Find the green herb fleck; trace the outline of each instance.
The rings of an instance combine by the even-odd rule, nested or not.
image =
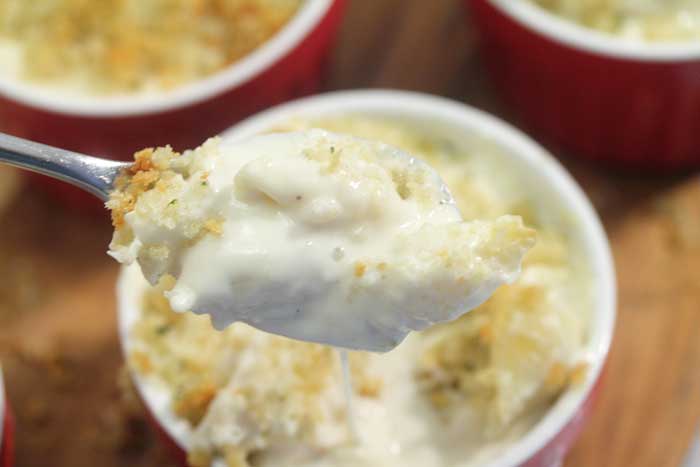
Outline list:
[[[175,205],[177,203],[177,199],[175,199],[171,200],[168,204],[170,206]]]

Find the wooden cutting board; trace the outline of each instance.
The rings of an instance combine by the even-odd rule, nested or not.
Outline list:
[[[57,204],[26,186],[0,215],[0,356],[4,364],[10,398],[18,418],[18,466],[165,466],[171,463],[144,422],[142,410],[119,386],[124,384],[116,336],[113,289],[117,268],[104,254],[111,233],[106,217],[85,216]],[[679,465],[700,419],[700,179],[695,176],[662,179],[625,177],[578,163],[560,154],[600,211],[613,246],[619,281],[619,320],[604,387],[595,414],[566,462],[566,467],[662,467]],[[458,0],[356,0],[350,4],[340,41],[331,64],[328,89],[367,87],[392,87],[430,92],[456,98],[510,119],[508,109],[498,104],[476,54],[474,38]]]

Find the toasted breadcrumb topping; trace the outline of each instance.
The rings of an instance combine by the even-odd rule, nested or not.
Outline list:
[[[174,313],[162,293],[172,285],[172,278],[166,278],[156,287],[149,289],[143,298],[142,315],[131,331],[136,343],[129,356],[129,366],[145,376],[157,378],[172,388],[172,411],[195,427],[195,440],[188,459],[193,466],[209,466],[213,458],[224,458],[229,464],[248,467],[247,458],[256,452],[270,447],[270,440],[290,439],[299,442],[312,442],[320,425],[344,419],[346,415],[340,382],[340,370],[337,355],[331,347],[297,341],[261,332],[239,322],[221,332],[213,330],[207,316]],[[370,354],[354,352],[349,356],[354,390],[361,397],[375,398],[380,395],[383,385],[381,378],[368,369],[367,364]],[[207,431],[208,418],[222,415],[241,425],[241,432],[248,430],[250,437],[244,434],[235,445],[217,443],[214,435]],[[197,433],[198,426],[204,433]]]
[[[160,227],[172,229],[176,226],[181,226],[186,240],[191,243],[195,243],[207,235],[220,236],[223,230],[224,219],[218,215],[204,218],[197,216],[194,202],[207,196],[210,191],[207,181],[208,173],[203,173],[196,189],[198,197],[192,200],[183,195],[190,174],[198,171],[196,161],[205,154],[218,151],[219,142],[218,138],[211,138],[200,147],[180,153],[175,151],[169,146],[143,149],[134,154],[134,164],[115,181],[115,188],[105,206],[110,210],[114,233],[112,245],[127,245],[134,239],[134,233],[125,221],[125,216],[132,212],[152,220]],[[155,243],[144,246],[139,252],[141,260],[150,260],[154,263],[165,264],[172,260],[171,248],[164,243]]]
[[[24,79],[47,84],[59,84],[72,80],[82,88],[95,94],[136,92],[150,90],[167,90],[214,73],[246,56],[280,30],[303,4],[302,0],[43,0],[0,0],[0,40],[10,40],[19,45],[21,57],[21,72]]]

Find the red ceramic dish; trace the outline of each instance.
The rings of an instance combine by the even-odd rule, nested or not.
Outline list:
[[[115,159],[129,159],[136,150],[150,146],[170,144],[178,150],[194,147],[252,113],[287,100],[317,91],[322,77],[322,68],[340,23],[345,0],[308,0],[296,15],[279,33],[246,57],[215,75],[184,86],[171,92],[152,96],[130,96],[111,99],[107,97],[71,99],[51,91],[0,78],[0,131],[83,153]],[[86,200],[76,189],[46,181],[65,198]]]
[[[528,2],[517,0],[467,0],[477,27],[481,33],[483,53],[499,91],[538,136],[595,162],[627,169],[658,170],[669,171],[700,166],[700,43],[657,44],[624,41],[592,31],[559,18]]]
[[[13,464],[14,452],[14,423],[9,408],[6,403],[3,382],[1,372],[0,374],[0,467],[9,467]]]
[[[14,460],[14,425],[11,413],[8,410],[5,415],[3,431],[3,438],[0,443],[0,467],[12,467]]]
[[[616,291],[612,259],[606,236],[593,209],[576,183],[556,161],[541,148],[520,132],[488,115],[460,104],[432,96],[397,91],[350,91],[317,96],[281,105],[243,122],[223,134],[224,138],[238,139],[257,134],[297,117],[330,117],[348,114],[393,117],[427,127],[438,127],[456,139],[472,135],[489,138],[500,148],[515,172],[534,190],[533,195],[552,200],[554,212],[561,212],[572,225],[571,238],[590,262],[593,299],[588,342],[584,351],[589,357],[590,367],[583,385],[564,394],[532,429],[498,453],[485,467],[557,467],[576,438],[589,414],[601,383],[600,377],[614,331]],[[136,387],[144,402],[155,428],[181,465],[185,466],[185,451],[191,431],[187,424],[176,417],[170,409],[171,396],[161,386],[152,384],[139,374],[132,373]],[[128,331],[140,315],[141,298],[146,285],[136,265],[122,270],[117,288],[119,326],[122,349],[127,356],[132,343]]]

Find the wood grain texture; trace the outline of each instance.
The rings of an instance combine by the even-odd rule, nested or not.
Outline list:
[[[18,466],[167,466],[169,462],[145,424],[138,405],[120,395],[120,361],[115,328],[113,289],[116,267],[103,255],[111,231],[106,220],[81,216],[25,188],[0,218],[0,355],[7,374],[9,395],[18,415]],[[605,384],[592,420],[567,460],[566,467],[652,467],[679,466],[700,418],[700,179],[696,176],[660,179],[632,177],[608,173],[575,161],[554,149],[588,193],[601,214],[613,246],[619,282],[619,318]],[[499,103],[480,64],[474,33],[466,19],[462,0],[357,0],[350,2],[344,27],[329,71],[328,90],[385,86],[450,96],[514,121],[508,109]]]

